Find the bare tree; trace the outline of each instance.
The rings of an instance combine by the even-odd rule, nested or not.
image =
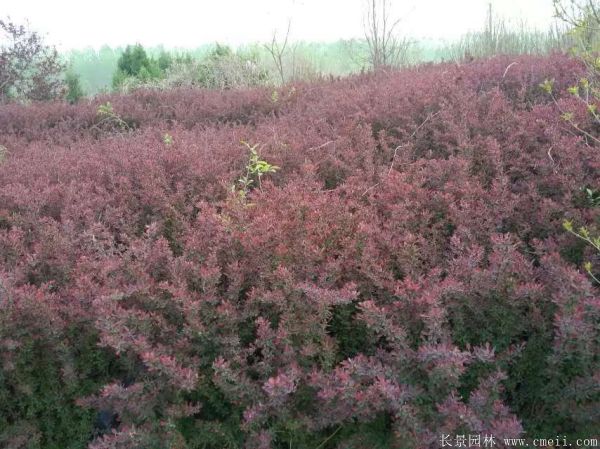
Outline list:
[[[284,58],[288,44],[289,37],[291,25],[291,20],[289,20],[287,29],[285,37],[283,42],[281,44],[277,39],[277,35],[274,31],[272,40],[269,44],[265,44],[264,46],[271,56],[274,63],[282,84],[285,84]]]
[[[397,29],[401,19],[392,19],[391,14],[391,7],[390,0],[366,0],[366,11],[364,17],[364,29],[369,55],[369,62],[375,71],[385,67],[398,66],[405,62],[407,58],[410,42],[405,38],[400,38],[397,33]]]

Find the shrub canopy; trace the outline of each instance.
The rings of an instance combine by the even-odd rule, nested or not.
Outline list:
[[[30,447],[153,448],[439,448],[441,435],[493,435],[499,448],[504,437],[565,435],[569,438],[594,436],[600,421],[600,297],[581,267],[591,253],[578,239],[562,230],[562,221],[599,225],[600,209],[588,201],[586,190],[600,187],[600,150],[566,124],[539,83],[552,78],[557,102],[590,134],[597,132],[584,105],[562,92],[575,83],[585,69],[567,56],[544,57],[499,57],[463,65],[436,65],[324,83],[281,88],[218,92],[185,89],[98,98],[96,103],[11,105],[0,107],[0,145],[6,148],[0,172],[0,446],[17,447],[26,440]],[[248,171],[249,153],[241,141],[256,145],[257,159],[280,169],[268,172],[240,199],[235,186]]]

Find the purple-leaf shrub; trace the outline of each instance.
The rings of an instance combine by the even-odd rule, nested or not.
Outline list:
[[[503,438],[563,435],[590,437],[600,421],[600,373],[599,292],[580,271],[589,251],[562,229],[562,221],[599,224],[600,210],[587,204],[581,188],[600,185],[600,153],[562,121],[556,105],[538,88],[543,79],[554,79],[559,102],[573,101],[558,94],[584,72],[576,61],[559,55],[548,57],[500,57],[459,66],[446,64],[283,88],[275,104],[269,90],[219,92],[181,90],[106,97],[75,105],[57,103],[0,107],[0,142],[8,151],[0,171],[0,398],[17,395],[0,408],[0,442],[14,448],[30,434],[49,446],[62,443],[54,413],[27,413],[44,393],[36,386],[39,375],[53,382],[52,396],[78,425],[80,446],[95,448],[352,447],[437,448],[442,434],[490,434],[502,445]],[[240,141],[259,144],[261,160],[280,167],[240,201],[235,184],[246,171],[247,150]],[[107,101],[132,128],[128,133],[97,132],[96,108]],[[38,377],[27,370],[28,364],[39,368]],[[111,418],[93,425],[95,415]]]

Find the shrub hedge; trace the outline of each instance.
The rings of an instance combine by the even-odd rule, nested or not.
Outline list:
[[[221,92],[182,90],[104,97],[73,105],[58,103],[0,106],[0,143],[6,150],[0,171],[0,447],[29,448],[438,448],[442,434],[493,434],[500,448],[504,437],[592,437],[600,425],[600,295],[580,267],[593,253],[561,228],[563,219],[598,227],[600,209],[586,202],[585,188],[600,188],[600,151],[562,120],[556,106],[538,86],[551,78],[557,93],[579,80],[585,68],[563,55],[545,57],[498,57],[462,65],[445,64],[280,88]],[[248,152],[242,141],[259,145],[261,159],[279,167],[243,198],[234,190],[237,180],[247,172]],[[576,115],[581,129],[598,133],[582,108],[569,94],[556,100]],[[97,108],[108,101],[129,128],[121,129],[100,124]]]

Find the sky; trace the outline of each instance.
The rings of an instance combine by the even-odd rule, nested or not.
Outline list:
[[[361,37],[365,0],[153,0],[104,0],[97,2],[66,0],[0,0],[0,16],[9,16],[18,23],[27,20],[32,28],[44,34],[47,42],[66,50],[88,47],[99,48],[104,45],[115,46],[138,43],[148,46],[163,45],[168,48],[194,48],[209,43],[218,42],[235,46],[253,42],[265,42],[271,40],[274,33],[283,36],[290,21],[290,39],[296,41],[331,41]],[[394,16],[402,19],[399,29],[407,36],[414,38],[453,39],[468,31],[482,29],[490,1],[496,14],[515,21],[526,21],[531,27],[546,29],[552,22],[552,0],[391,0]]]

